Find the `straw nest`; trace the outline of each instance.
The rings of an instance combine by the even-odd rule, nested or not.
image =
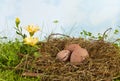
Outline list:
[[[91,40],[93,41],[82,39],[84,38],[75,38],[65,37],[62,37],[58,38],[50,38],[45,42],[41,42],[38,44],[41,48],[39,49],[40,57],[39,57],[35,59],[34,58],[33,56],[29,56],[27,60],[23,61],[19,66],[19,69],[24,68],[23,74],[21,75],[25,76],[29,76],[34,77],[39,76],[41,79],[41,81],[110,81],[118,77],[119,77],[120,71],[120,52],[119,47],[114,46],[114,44],[108,42],[97,40]],[[60,51],[63,50],[66,45],[70,45],[68,44],[78,44],[83,48],[87,49],[88,52],[90,57],[88,58],[79,65],[77,66],[73,65],[68,62],[59,62],[59,61],[54,58],[56,58],[56,54]]]

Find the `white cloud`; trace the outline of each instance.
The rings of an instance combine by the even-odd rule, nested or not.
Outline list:
[[[71,26],[76,23],[81,25],[84,24],[84,26],[86,25],[90,27],[99,27],[99,25],[103,24],[107,21],[111,21],[108,23],[106,23],[106,24],[111,25],[117,23],[115,22],[119,22],[116,19],[120,12],[120,5],[119,7],[120,1],[118,0],[80,0],[20,0],[18,3],[18,0],[5,0],[4,5],[0,6],[3,8],[0,8],[0,28],[4,26],[6,23],[6,21],[13,27],[14,20],[11,21],[9,18],[10,16],[13,20],[16,17],[20,17],[22,25],[24,26],[28,24],[36,24],[42,27],[44,27],[43,32],[49,33],[53,30],[56,32],[60,32],[62,31],[60,27],[62,26],[67,28],[65,29],[67,30],[71,29],[67,27]],[[59,20],[59,25],[58,23],[56,28],[56,25],[52,22],[57,19]],[[105,26],[107,25],[103,25]],[[3,27],[2,29],[4,29]],[[10,27],[9,29],[11,29]],[[89,27],[88,29],[90,29]]]
[[[82,5],[79,3],[83,0],[73,0],[75,1],[71,0],[61,0],[61,5],[59,6],[61,13],[59,14],[62,14],[63,18],[62,20],[66,23],[71,25],[72,24],[76,23],[77,22],[81,22],[85,19],[85,15],[86,15],[82,10],[81,12],[79,5]]]
[[[47,28],[46,29],[45,27],[43,32],[49,31],[46,33],[49,33],[55,29],[57,30],[54,32],[61,32],[61,27],[60,29],[61,24],[63,27],[63,25],[67,27],[66,25],[69,25],[70,26],[77,22],[77,23],[79,22],[83,22],[83,20],[85,16],[84,12],[80,11],[79,8],[80,1],[83,1],[81,0],[60,0],[58,5],[54,5],[54,0],[47,2],[49,0],[33,0],[35,1],[31,0],[32,1],[28,0],[22,0],[21,5],[23,6],[20,9],[20,18],[22,19],[22,23],[25,24],[30,24],[32,23],[37,24],[41,26],[43,21],[45,23]],[[59,24],[56,29],[56,25],[53,22],[53,20],[56,20],[57,19],[59,20]],[[25,4],[27,3],[29,2],[29,4]]]
[[[102,24],[103,22],[108,21],[110,20],[112,23],[113,24],[113,21],[115,21],[115,20],[120,11],[120,7],[118,3],[119,3],[119,0],[105,0],[104,1],[99,3],[99,1],[97,3],[99,3],[99,5],[98,6],[97,5],[95,6],[96,8],[93,9],[93,11],[91,12],[91,14],[90,14],[90,21],[93,25],[99,25],[99,24]],[[101,7],[97,9],[97,7]],[[97,9],[97,10],[94,10],[94,9]]]
[[[38,23],[39,20],[39,22],[41,21],[45,21],[49,22],[55,20],[53,19],[58,19],[62,22],[67,24],[71,24],[69,23],[73,24],[73,23],[78,21],[82,21],[84,18],[85,17],[84,12],[80,11],[79,8],[79,4],[81,3],[78,3],[82,0],[60,0],[60,2],[58,6],[51,4],[48,3],[52,3],[56,0],[51,0],[51,2],[47,3],[44,2],[49,0],[33,0],[35,1],[31,0],[32,1],[28,0],[22,0],[22,3],[21,1],[22,6],[20,10],[21,10],[21,14],[20,12],[22,18],[24,18],[24,21],[31,22],[35,23],[34,22]],[[29,2],[29,4],[25,4],[27,3]]]

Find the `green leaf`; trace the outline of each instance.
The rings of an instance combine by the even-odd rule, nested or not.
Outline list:
[[[118,34],[119,32],[119,30],[117,28],[114,32],[114,34]]]
[[[90,32],[88,32],[88,36],[92,36],[92,33]]]
[[[17,31],[16,30],[16,34],[20,35],[21,34]]]
[[[58,20],[54,20],[53,23],[58,23],[59,21]]]
[[[83,33],[84,32],[80,32],[81,36]]]
[[[36,58],[40,57],[40,53],[39,52],[35,52],[34,54],[35,58]]]
[[[20,31],[22,32],[22,27],[20,27]]]

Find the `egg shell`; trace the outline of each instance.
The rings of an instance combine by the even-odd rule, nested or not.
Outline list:
[[[79,49],[75,49],[72,53],[70,59],[70,63],[72,63],[74,65],[79,65],[83,60],[84,62],[85,58],[89,57],[89,55],[86,49],[82,48],[77,48]]]
[[[61,61],[66,61],[70,58],[71,52],[68,50],[63,50],[61,51],[57,54],[56,59],[60,60]]]
[[[65,48],[63,49],[68,50],[72,52],[76,49],[78,49],[82,48],[78,45],[80,44],[72,44],[65,46]]]

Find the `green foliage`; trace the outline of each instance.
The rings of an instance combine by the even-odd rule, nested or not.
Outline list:
[[[22,58],[19,58],[18,54],[23,53],[21,54],[32,55],[36,58],[39,57],[39,53],[37,51],[37,47],[33,46],[35,47],[23,44],[23,42],[20,42],[20,41],[16,39],[13,43],[13,41],[10,41],[6,43],[0,43],[0,69],[1,67],[0,72],[0,81],[40,81],[40,78],[36,78],[22,77],[18,74],[17,75],[15,71],[14,73],[14,69],[10,70],[3,70],[6,68],[13,68],[19,64],[21,62]]]
[[[13,67],[17,65],[20,61],[21,60],[18,55],[19,54],[21,53],[24,54],[34,55],[34,52],[37,57],[37,55],[38,47],[36,46],[31,46],[23,44],[23,42],[20,42],[20,41],[16,39],[14,42],[10,41],[6,43],[0,43],[0,66],[1,68],[6,67]]]
[[[108,28],[102,35],[102,33],[98,33],[96,36],[92,34],[92,33],[85,30],[82,30],[80,33],[80,37],[87,39],[100,40],[104,40],[108,38],[110,33],[106,33],[111,30],[112,30],[112,28]],[[119,35],[120,33],[119,34],[119,29],[116,29],[113,31],[113,35]],[[115,40],[119,41],[119,37],[118,39]]]
[[[58,20],[54,20],[53,23],[59,23],[59,21]]]
[[[7,39],[7,37],[5,35],[4,37],[0,37],[0,39]]]
[[[15,26],[16,34],[17,34],[23,38],[23,40],[26,36],[26,35],[22,33],[22,27],[20,25],[19,27],[20,21],[19,17],[18,19],[17,17],[15,21],[16,27]]]
[[[115,47],[116,46],[119,46],[120,48],[120,38],[117,38],[114,42]],[[114,31],[114,35],[118,35],[119,37],[120,34],[119,29],[115,29]],[[120,28],[120,27],[119,26],[119,28]]]
[[[115,29],[114,32],[114,34],[119,34],[119,30],[117,29]]]
[[[16,33],[17,34],[23,38],[27,37],[26,36],[26,35],[22,33],[22,27],[15,27]]]
[[[80,37],[87,38],[85,39],[92,37],[90,38],[94,38],[94,37],[91,32],[89,32],[85,30],[84,29],[81,33],[80,31]]]
[[[120,81],[120,77],[116,78],[115,77],[114,81]]]
[[[31,54],[29,55],[35,54],[33,53],[38,51],[38,46],[32,46],[25,44],[23,44],[20,48],[20,53],[25,54]]]
[[[96,36],[95,37],[92,33],[85,30],[84,29],[81,33],[80,31],[80,37],[87,39],[91,39],[100,40],[104,37],[103,36],[101,33],[96,34],[98,35]]]
[[[18,55],[16,54],[20,53],[20,46],[22,45],[21,42],[20,43],[17,39],[15,42],[10,41],[6,43],[1,43],[0,46],[0,67],[7,66],[15,66],[19,61]]]
[[[101,40],[111,42],[115,45],[114,46],[120,47],[120,37],[119,39],[120,32],[119,31],[120,29],[116,29],[112,31],[114,32],[109,33],[107,32],[113,29],[112,28],[108,28],[102,35],[102,33],[98,33],[96,36],[92,34],[92,33],[85,30],[82,30],[80,33],[80,37],[86,39],[99,40]],[[111,41],[111,38],[112,40],[115,36],[119,37]],[[112,33],[112,37],[109,36],[109,34],[111,34]],[[120,28],[120,27],[119,26],[119,28]]]
[[[8,70],[4,71],[0,70],[0,81],[40,81],[40,78],[39,77],[35,78],[25,77],[23,77],[18,74],[17,75],[14,71]]]

